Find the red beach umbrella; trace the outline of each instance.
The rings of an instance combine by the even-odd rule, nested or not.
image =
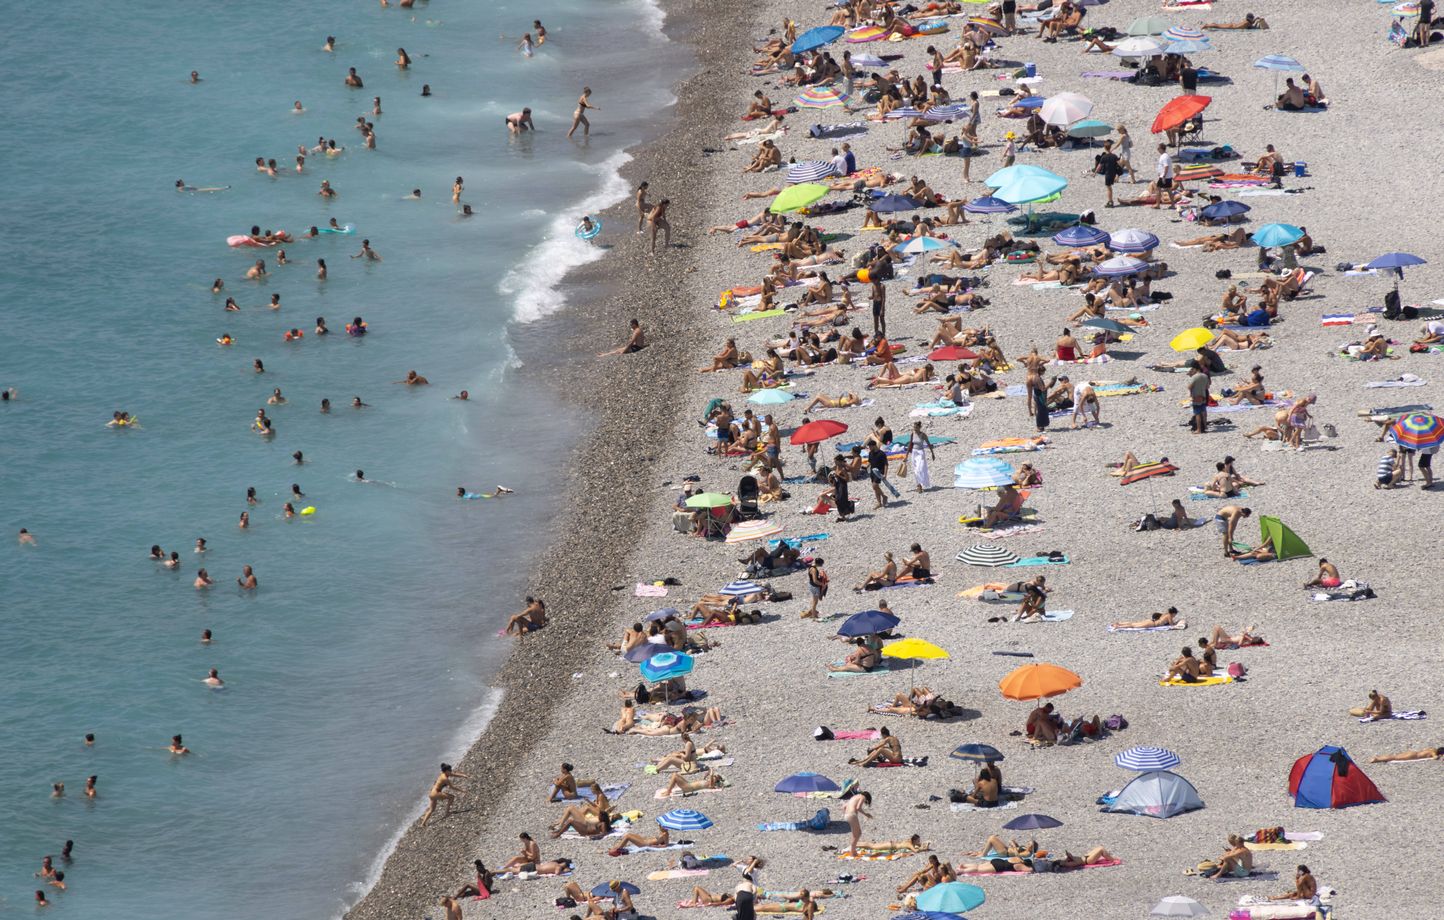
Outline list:
[[[927,357],[930,361],[976,360],[979,356],[967,348],[956,345],[946,345],[935,350]]]
[[[1162,108],[1154,120],[1151,131],[1156,135],[1181,125],[1204,111],[1212,101],[1211,97],[1198,95],[1185,95],[1173,99]]]
[[[807,422],[794,431],[790,437],[789,442],[794,445],[802,445],[819,442],[846,432],[848,429],[846,424],[833,420],[824,419]]]

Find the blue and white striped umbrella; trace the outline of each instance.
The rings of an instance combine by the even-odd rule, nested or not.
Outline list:
[[[1173,26],[1162,33],[1164,39],[1172,41],[1209,41],[1208,37],[1203,31],[1182,26]]]
[[[877,55],[869,53],[851,54],[851,60],[854,66],[858,68],[881,68],[885,66],[887,62]]]
[[[1176,40],[1169,43],[1164,49],[1164,53],[1172,55],[1188,55],[1208,52],[1216,49],[1207,40]]]
[[[1081,224],[1067,228],[1055,234],[1052,239],[1059,245],[1076,248],[1094,246],[1108,241],[1111,235],[1099,228]]]
[[[732,596],[744,596],[750,594],[761,592],[764,588],[754,581],[748,580],[737,580],[729,583],[723,587],[720,591],[723,595]]]
[[[945,105],[931,106],[923,115],[927,120],[940,122],[957,119],[966,115],[968,111],[968,106],[962,103],[953,103]]]
[[[893,110],[884,116],[885,120],[896,120],[921,117],[924,113],[915,107],[905,106]]]
[[[975,214],[988,214],[1009,213],[1017,210],[1016,206],[993,196],[984,196],[968,202],[964,205],[964,212]]]
[[[954,484],[955,488],[977,489],[1007,485],[1012,482],[1015,472],[1011,464],[998,458],[984,456],[969,458],[956,465],[954,472]]]
[[[678,809],[663,813],[656,818],[657,823],[661,826],[670,830],[681,831],[689,831],[704,830],[713,826],[714,822],[702,813],[688,809]]]
[[[1181,764],[1181,757],[1168,749],[1150,746],[1136,746],[1119,753],[1114,757],[1115,765],[1121,768],[1138,772],[1147,772],[1159,770],[1169,770]]]
[[[1099,264],[1094,270],[1097,275],[1107,277],[1116,277],[1132,275],[1144,270],[1149,266],[1147,262],[1127,256],[1117,256]]]
[[[1280,54],[1270,54],[1254,62],[1254,68],[1282,72],[1301,72],[1305,70],[1304,66],[1294,58]]]
[[[788,167],[786,177],[788,182],[794,184],[808,182],[814,182],[834,175],[835,171],[833,164],[829,161],[818,160],[796,162]]]
[[[1130,228],[1110,233],[1108,246],[1112,251],[1126,253],[1140,253],[1150,251],[1157,247],[1161,241],[1157,236],[1149,232],[1134,228]]]

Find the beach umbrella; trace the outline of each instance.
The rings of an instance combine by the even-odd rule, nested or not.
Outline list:
[[[819,442],[846,432],[848,428],[846,424],[831,419],[823,419],[807,422],[794,431],[789,439],[790,444],[801,445]]]
[[[703,814],[692,809],[676,809],[657,816],[656,821],[659,825],[670,830],[686,832],[691,831],[704,830],[713,826],[712,820]]]
[[[617,893],[613,891],[609,882],[603,882],[594,887],[590,892],[593,897],[615,899]],[[640,893],[641,889],[633,883],[622,881],[617,883],[618,889],[625,892],[630,895],[635,895]]]
[[[815,49],[834,42],[844,34],[846,30],[840,26],[822,26],[810,29],[798,36],[791,46],[792,53],[799,54]]]
[[[1229,200],[1225,200],[1206,206],[1200,211],[1200,215],[1206,220],[1217,220],[1230,219],[1251,211],[1249,206],[1241,202]]]
[[[696,661],[690,655],[680,652],[668,651],[661,654],[652,656],[640,663],[640,671],[644,679],[652,683],[659,683],[690,674]]]
[[[891,920],[967,920],[957,913],[942,911],[912,911],[905,914],[895,915]]]
[[[895,252],[906,254],[922,253],[955,246],[955,244],[938,238],[926,237],[917,237],[892,247]]]
[[[624,659],[635,664],[640,664],[652,657],[672,651],[670,647],[663,643],[643,642],[629,650],[623,655]]]
[[[794,396],[788,391],[776,388],[770,388],[755,392],[748,397],[748,402],[760,405],[777,405],[784,404],[793,400]]]
[[[1274,73],[1274,92],[1277,96],[1279,73],[1294,72],[1302,73],[1305,69],[1302,64],[1295,59],[1286,55],[1278,54],[1270,54],[1254,62],[1255,68],[1271,71]]]
[[[1087,118],[1094,108],[1094,103],[1080,94],[1069,92],[1062,92],[1047,98],[1040,108],[1039,113],[1045,124],[1065,127]]]
[[[1203,31],[1182,26],[1174,26],[1164,31],[1162,35],[1165,39],[1173,41],[1209,41],[1208,36]]]
[[[1176,40],[1170,42],[1165,46],[1164,53],[1171,55],[1185,55],[1196,54],[1216,50],[1207,40]]]
[[[837,635],[847,637],[853,637],[878,634],[897,627],[901,620],[894,615],[880,610],[867,610],[852,615],[838,628]]]
[[[1007,34],[1007,29],[1002,23],[992,18],[979,16],[969,17],[968,22],[993,36],[999,36]]]
[[[1124,39],[1114,46],[1112,54],[1119,57],[1149,57],[1162,53],[1166,47],[1164,43],[1153,37],[1142,36]]]
[[[729,506],[733,503],[731,496],[721,493],[696,493],[686,500],[685,506],[689,508],[713,508]]]
[[[982,456],[969,458],[955,466],[955,488],[977,489],[1002,486],[1012,483],[1016,471],[1010,463],[995,457]]]
[[[1138,772],[1148,772],[1160,770],[1169,770],[1181,764],[1181,757],[1168,749],[1150,746],[1135,746],[1117,754],[1114,759],[1115,765],[1121,768]]]
[[[1388,431],[1388,438],[1404,449],[1431,454],[1437,452],[1444,443],[1444,419],[1430,413],[1416,412],[1401,417],[1391,425]]]
[[[870,53],[865,52],[852,55],[851,60],[854,66],[860,68],[880,68],[885,67],[887,62],[880,56]]]
[[[1150,912],[1150,916],[1195,918],[1206,915],[1207,911],[1201,904],[1193,899],[1183,896],[1171,896],[1161,899]]]
[[[800,108],[817,109],[824,109],[834,107],[846,107],[850,102],[849,97],[840,90],[832,86],[810,87],[796,97],[795,102]]]
[[[1084,327],[1098,329],[1118,334],[1126,333],[1131,331],[1129,327],[1118,321],[1106,318],[1098,318],[1094,317],[1083,321],[1080,325]]]
[[[1030,164],[1015,164],[1015,165],[999,169],[984,180],[984,184],[991,188],[1000,188],[1026,176],[1056,176],[1052,172],[1044,168]]]
[[[728,544],[736,544],[773,536],[782,532],[783,528],[778,521],[767,519],[754,519],[733,524],[724,541]]]
[[[818,180],[834,175],[835,169],[831,161],[817,160],[809,160],[791,164],[787,170],[786,176],[787,182],[792,184],[807,183],[814,183]]]
[[[1095,274],[1104,277],[1119,277],[1133,275],[1148,268],[1148,263],[1130,256],[1125,255],[1112,258],[1098,264],[1094,270]]]
[[[926,911],[939,911],[956,914],[977,908],[985,902],[986,896],[982,888],[975,885],[958,882],[946,882],[938,884],[919,893],[914,901],[917,907]]]
[[[838,792],[840,788],[835,782],[820,774],[809,772],[801,772],[784,778],[774,788],[774,792],[791,794],[798,793],[823,792]]]
[[[909,106],[904,106],[890,111],[884,116],[884,120],[893,121],[907,119],[919,118],[923,116],[923,111],[915,107]]]
[[[978,359],[978,355],[965,347],[957,345],[946,345],[935,350],[928,355],[928,361],[961,361]]]
[[[1213,331],[1204,327],[1194,327],[1177,334],[1170,342],[1170,347],[1177,352],[1191,351],[1206,345],[1214,339]]]
[[[1013,102],[1014,106],[1025,109],[1040,109],[1046,101],[1045,97],[1037,95],[1029,95]]]
[[[1051,829],[1063,826],[1063,822],[1049,816],[1040,814],[1027,814],[1009,821],[1003,827],[1007,830],[1028,830]]]
[[[1280,223],[1271,223],[1262,226],[1252,234],[1251,239],[1259,246],[1265,248],[1286,246],[1296,242],[1304,236],[1303,230],[1297,226]]]
[[[1203,112],[1212,101],[1212,97],[1199,95],[1183,95],[1175,98],[1160,109],[1151,127],[1151,133],[1159,134],[1178,127]]]
[[[954,758],[967,761],[989,763],[1002,761],[1006,758],[998,749],[990,745],[979,743],[970,743],[959,746],[949,755]]]
[[[909,196],[896,194],[889,194],[878,197],[866,206],[876,213],[892,213],[921,208],[923,203]]]
[[[800,209],[809,206],[827,195],[830,190],[827,186],[815,183],[799,183],[785,189],[776,196],[769,207],[771,213],[778,214]]]
[[[1076,673],[1056,665],[1045,663],[1032,663],[1023,665],[1006,675],[998,684],[1004,698],[1025,701],[1057,696],[1082,686],[1083,681]]]
[[[1113,131],[1113,127],[1106,122],[1090,119],[1086,119],[1076,123],[1069,127],[1067,132],[1069,136],[1093,139],[1107,136]]]
[[[965,104],[961,102],[932,106],[923,113],[923,117],[931,121],[939,122],[957,119],[967,114],[969,107]]]
[[[1110,236],[1107,232],[1099,228],[1082,224],[1078,224],[1054,234],[1053,239],[1058,245],[1076,248],[1094,246],[1109,240]]]
[[[763,586],[752,580],[741,579],[730,582],[720,589],[720,593],[727,596],[740,597],[763,591]]]
[[[1010,565],[1019,561],[1019,557],[1009,549],[995,543],[980,543],[972,546],[960,552],[956,558],[965,564],[982,567],[996,567]]]
[[[1023,176],[1011,183],[996,190],[995,197],[1010,203],[1019,204],[1036,202],[1055,196],[1068,186],[1068,180],[1053,173],[1048,176]]]
[[[1136,19],[1131,23],[1126,31],[1129,36],[1152,36],[1164,34],[1170,29],[1172,23],[1161,17],[1149,16]]]
[[[985,196],[967,202],[964,206],[964,211],[973,214],[991,214],[1012,212],[1017,210],[1016,206],[993,196]]]
[[[1158,246],[1160,241],[1156,235],[1140,229],[1129,228],[1110,233],[1108,248],[1116,252],[1129,253],[1141,253],[1150,251]]]
[[[663,620],[670,616],[681,616],[681,611],[675,607],[666,607],[650,612],[643,617],[643,622],[651,622]]]
[[[906,638],[882,647],[881,654],[885,657],[916,660],[925,660],[946,659],[950,657],[945,650],[929,642],[916,638]]]
[[[1394,275],[1394,286],[1397,291],[1398,283],[1402,278],[1404,267],[1426,264],[1426,260],[1420,257],[1408,253],[1392,252],[1379,257],[1364,265],[1363,269],[1382,269],[1391,270]]]

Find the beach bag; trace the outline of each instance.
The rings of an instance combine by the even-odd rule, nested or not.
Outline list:
[[[1246,676],[1247,672],[1246,666],[1240,662],[1233,662],[1228,665],[1227,672],[1230,677],[1237,679]]]
[[[1110,731],[1118,731],[1128,727],[1128,723],[1125,717],[1120,714],[1113,714],[1103,721],[1104,726]]]
[[[813,736],[815,741],[829,741],[834,740],[834,734],[831,729],[825,726],[820,726],[814,729]]]

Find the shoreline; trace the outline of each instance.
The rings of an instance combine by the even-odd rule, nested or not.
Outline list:
[[[668,307],[689,301],[678,293],[673,275],[693,266],[691,250],[677,249],[652,259],[641,240],[628,232],[603,258],[571,268],[559,284],[567,305],[527,324],[526,340],[565,344],[552,353],[578,353],[578,372],[557,381],[557,365],[528,360],[523,343],[514,345],[522,362],[520,375],[597,414],[596,422],[579,436],[571,451],[574,467],[563,488],[568,507],[550,527],[554,535],[527,576],[528,592],[547,600],[550,625],[514,645],[491,681],[490,695],[502,696],[486,726],[454,765],[471,776],[469,796],[449,821],[418,828],[419,803],[409,823],[391,842],[392,847],[366,893],[342,915],[348,920],[383,920],[434,906],[439,895],[453,890],[469,874],[479,832],[489,824],[514,784],[508,775],[533,748],[572,689],[551,679],[547,666],[591,648],[612,629],[611,610],[597,611],[592,586],[621,577],[646,521],[647,491],[625,496],[614,485],[655,479],[655,457],[640,474],[630,450],[607,433],[630,428],[630,437],[665,439],[679,414],[682,386],[702,335]],[[685,183],[692,145],[686,139],[710,101],[698,50],[719,14],[697,0],[664,0],[664,31],[671,40],[691,47],[690,72],[681,78],[666,129],[656,138],[625,150],[633,158],[620,169],[630,188],[646,177],[655,185]],[[594,359],[600,344],[623,340],[627,320],[635,314],[648,327],[650,344],[641,360]],[[629,197],[599,214],[609,226],[627,225],[636,213]],[[639,413],[635,400],[621,402],[605,397],[622,390],[652,402]],[[699,188],[686,203],[688,214],[704,214]],[[674,221],[674,242],[684,240],[688,232]],[[593,528],[598,518],[608,522],[605,532]],[[418,777],[418,803],[426,780]],[[503,599],[509,611],[520,599]]]

